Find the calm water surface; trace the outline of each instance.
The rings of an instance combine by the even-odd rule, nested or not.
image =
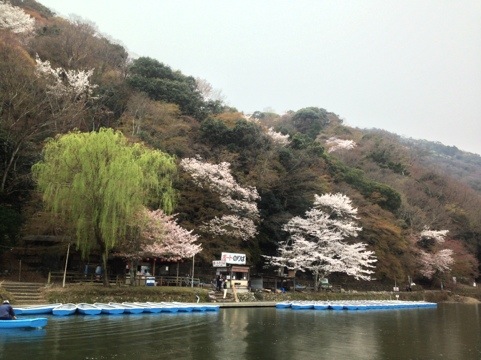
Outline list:
[[[436,309],[406,309],[402,310],[356,311],[277,310],[273,308],[223,309],[218,312],[198,313],[82,316],[78,315],[66,318],[50,317],[47,327],[41,330],[0,330],[0,359],[10,360],[77,359],[255,359],[427,359],[481,359],[481,305],[442,304]]]

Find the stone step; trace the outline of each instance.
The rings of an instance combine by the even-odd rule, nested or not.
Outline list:
[[[15,298],[38,298],[42,297],[42,294],[38,293],[27,293],[9,292],[15,296]]]
[[[3,288],[10,292],[15,291],[13,292],[30,293],[37,293],[43,288],[38,287],[34,288],[29,288],[4,286]]]
[[[45,284],[41,283],[34,283],[12,282],[8,281],[0,284],[4,289],[11,293],[15,300],[15,305],[34,304],[44,304],[45,300],[42,293],[42,289],[44,288]]]
[[[215,301],[216,302],[234,302],[235,300],[232,294],[228,293],[226,296],[226,298],[223,298],[223,292],[217,292],[213,293],[212,291],[211,296],[212,294],[211,300]]]
[[[2,285],[15,285],[32,286],[42,286],[45,284],[42,282],[27,282],[9,281],[3,281]]]

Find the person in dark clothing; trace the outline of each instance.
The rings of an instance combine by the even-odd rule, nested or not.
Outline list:
[[[9,300],[4,300],[2,305],[0,305],[0,320],[12,320],[16,319],[16,317],[13,309],[9,302]]]

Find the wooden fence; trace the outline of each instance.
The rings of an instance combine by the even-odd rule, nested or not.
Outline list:
[[[135,276],[134,279],[135,285],[170,286],[183,286],[188,287],[192,286],[199,287],[210,286],[210,284],[205,284],[198,278],[170,276]],[[88,275],[76,272],[69,272],[65,273],[65,283],[95,282],[102,283],[103,279],[101,278],[97,278],[94,274]],[[60,271],[49,271],[47,283],[49,284],[56,283],[63,283],[64,276],[64,272]],[[131,285],[130,276],[123,276],[116,275],[112,276],[109,276],[109,283],[117,285],[126,284]]]

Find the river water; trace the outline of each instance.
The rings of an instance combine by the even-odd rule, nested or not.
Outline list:
[[[481,305],[453,304],[440,304],[437,308],[417,309],[357,311],[301,310],[266,308],[247,308],[221,309],[217,312],[197,313],[83,316],[79,315],[64,318],[49,316],[48,326],[40,330],[0,330],[0,359],[10,360],[77,359],[176,359],[282,359],[303,359],[342,359],[449,359],[458,360],[481,359]]]

